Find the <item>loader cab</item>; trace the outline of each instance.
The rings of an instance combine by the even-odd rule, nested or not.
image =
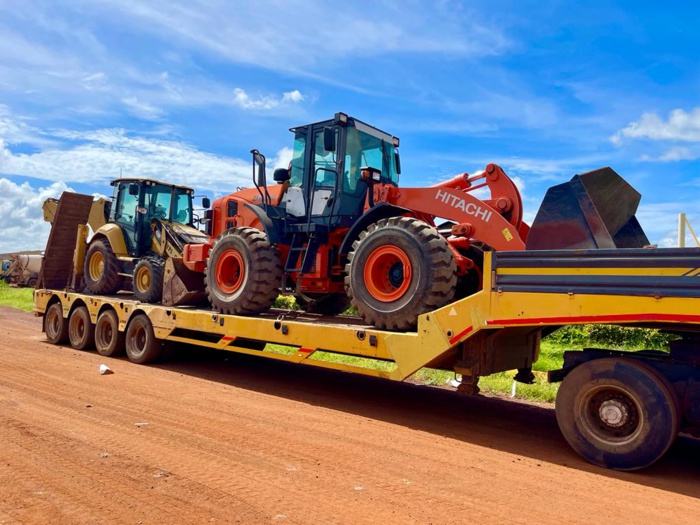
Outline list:
[[[119,226],[123,234],[127,250],[130,256],[140,257],[149,251],[151,247],[151,220],[156,219],[168,222],[175,222],[192,226],[193,222],[192,205],[193,189],[185,187],[171,185],[148,179],[118,179],[111,183],[114,188],[114,192],[109,221]]]
[[[368,191],[375,182],[398,186],[400,167],[398,152],[399,139],[342,113],[337,113],[334,119],[291,129],[295,136],[293,152],[289,175],[290,183],[283,200],[287,216],[303,218],[310,223],[326,225],[330,228],[349,226],[363,213]],[[374,180],[363,180],[363,168],[373,168]]]

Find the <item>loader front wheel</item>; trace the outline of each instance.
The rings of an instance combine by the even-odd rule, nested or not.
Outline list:
[[[119,274],[119,262],[112,249],[107,239],[102,238],[92,242],[86,253],[84,269],[84,277],[86,285],[93,293],[100,294],[113,294],[117,292],[122,288],[124,277]]]
[[[135,297],[140,301],[146,303],[160,303],[163,293],[163,283],[165,262],[162,258],[156,257],[145,257],[136,264],[134,269],[133,282],[133,289]]]
[[[456,267],[451,250],[443,237],[438,234],[437,230],[424,222],[413,218],[395,217],[381,220],[367,228],[354,243],[347,260],[345,284],[348,296],[362,318],[377,328],[395,330],[405,330],[413,328],[417,325],[418,316],[443,306],[453,299],[456,283]]]
[[[207,294],[210,302],[215,309],[226,314],[249,314],[258,313],[271,307],[278,295],[283,273],[279,251],[269,243],[264,232],[253,228],[243,227],[226,231],[215,240],[210,251],[205,272],[205,282]]]

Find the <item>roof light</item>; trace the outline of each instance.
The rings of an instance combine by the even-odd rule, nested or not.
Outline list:
[[[344,113],[340,112],[339,112],[335,114],[335,122],[336,124],[345,125],[348,123],[348,115]]]

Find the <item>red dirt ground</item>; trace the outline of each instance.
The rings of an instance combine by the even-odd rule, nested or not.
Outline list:
[[[700,519],[700,443],[681,439],[664,459],[640,473],[619,473],[592,467],[572,452],[559,434],[552,409],[495,398],[466,397],[441,389],[379,380],[253,358],[212,353],[174,354],[171,360],[151,367],[46,344],[37,318],[25,313],[0,307],[0,523],[135,523],[426,524],[698,523]],[[114,375],[99,376],[101,362],[113,368]]]

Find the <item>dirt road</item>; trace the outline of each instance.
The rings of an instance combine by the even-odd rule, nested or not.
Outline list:
[[[643,523],[697,523],[700,518],[700,444],[681,440],[662,461],[641,473],[616,473],[592,467],[571,452],[559,434],[552,409],[492,398],[470,398],[433,388],[377,380],[257,359],[216,354],[186,359],[179,355],[167,363],[149,367],[45,343],[38,318],[0,307],[0,523],[135,523],[357,524]],[[109,364],[115,375],[99,376],[99,363]]]

